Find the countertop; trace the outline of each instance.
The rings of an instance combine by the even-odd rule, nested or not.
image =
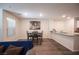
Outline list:
[[[62,35],[72,37],[79,36],[79,33],[77,33],[71,34],[67,33],[55,32],[51,32],[54,34]]]

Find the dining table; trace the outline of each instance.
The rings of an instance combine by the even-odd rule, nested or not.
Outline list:
[[[34,44],[38,44],[37,45],[42,43],[42,33],[36,32],[30,32],[32,33],[27,33],[27,38],[28,40],[32,40]]]

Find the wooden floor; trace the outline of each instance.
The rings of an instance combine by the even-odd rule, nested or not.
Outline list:
[[[26,53],[28,54],[33,55],[72,55],[76,54],[72,52],[58,43],[52,39],[43,39],[43,41],[41,45],[34,45],[34,47],[30,50]]]

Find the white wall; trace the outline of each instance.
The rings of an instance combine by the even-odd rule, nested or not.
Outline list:
[[[60,31],[65,32],[68,34],[69,34],[73,35],[74,33],[74,19],[62,19],[60,20],[54,20],[52,21],[53,25],[52,23],[54,30],[55,28],[57,32],[62,32]],[[49,24],[51,25],[50,22]]]
[[[67,33],[72,35],[73,33],[74,35],[74,19],[69,19],[68,21],[68,19],[64,21],[64,31],[67,32]]]
[[[63,31],[64,29],[64,21],[62,20],[58,21],[57,19],[55,22],[54,20],[54,30],[55,28],[57,32]]]

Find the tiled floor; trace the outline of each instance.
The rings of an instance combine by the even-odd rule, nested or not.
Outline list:
[[[76,54],[70,51],[66,48],[61,45],[52,39],[43,39],[43,41],[41,45],[36,45],[32,48],[34,49],[29,50],[27,53],[27,54],[34,55],[72,55]]]

